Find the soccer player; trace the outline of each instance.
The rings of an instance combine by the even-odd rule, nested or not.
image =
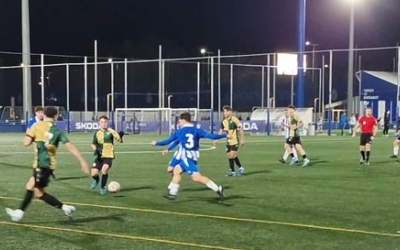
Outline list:
[[[36,106],[38,107],[35,107],[35,117],[32,118],[28,121],[27,126],[27,131],[36,123],[40,121],[43,121],[44,117],[44,108],[40,106]],[[57,179],[56,178],[54,171],[51,172],[51,176],[53,179]]]
[[[71,217],[76,210],[75,207],[64,204],[55,197],[47,193],[45,189],[48,186],[50,173],[55,169],[56,165],[55,166],[56,161],[55,157],[59,142],[64,143],[68,151],[79,161],[82,172],[89,174],[89,168],[87,163],[73,144],[69,141],[67,137],[54,123],[57,116],[57,109],[54,107],[47,107],[44,112],[45,116],[45,120],[36,123],[27,131],[26,136],[23,142],[24,146],[29,146],[35,141],[36,154],[33,166],[33,175],[26,184],[26,192],[25,197],[21,204],[19,209],[14,210],[6,207],[6,213],[10,216],[12,221],[19,221],[22,219],[27,208],[34,196],[42,200],[52,206],[62,210],[67,216]]]
[[[27,126],[27,130],[29,130],[36,122],[43,121],[44,117],[44,108],[40,106],[36,106],[38,107],[35,107],[35,117],[32,118],[28,121]]]
[[[398,158],[399,147],[400,141],[400,131],[397,131],[395,135],[395,138],[393,142],[393,156],[392,154],[391,158]]]
[[[219,195],[221,202],[224,198],[223,191],[223,187],[215,183],[207,177],[200,174],[197,164],[197,160],[199,149],[199,142],[201,138],[207,138],[216,140],[219,139],[226,138],[230,135],[225,134],[221,135],[208,133],[202,129],[198,128],[191,123],[191,114],[186,112],[181,114],[179,117],[179,122],[180,128],[175,131],[169,138],[159,141],[152,141],[150,145],[157,146],[162,146],[167,145],[174,141],[179,140],[179,149],[176,158],[181,161],[173,169],[173,175],[172,184],[170,184],[168,193],[165,197],[168,199],[174,200],[179,190],[182,172],[186,172],[192,179],[194,181],[205,185]]]
[[[122,131],[118,133],[114,130],[108,127],[108,122],[109,120],[107,116],[101,116],[99,119],[99,130],[94,133],[92,143],[92,148],[94,152],[94,156],[95,158],[92,166],[91,175],[93,179],[91,186],[92,189],[95,189],[98,184],[100,180],[99,174],[100,170],[102,174],[101,179],[100,194],[103,195],[106,193],[106,187],[108,176],[109,170],[112,166],[113,159],[115,158],[114,151],[114,139],[118,141],[118,142],[122,142],[122,138],[124,134]]]
[[[245,143],[244,138],[244,133],[241,122],[234,116],[232,114],[232,110],[230,106],[223,106],[224,119],[221,123],[220,127],[219,134],[226,132],[229,136],[227,140],[226,151],[228,159],[229,165],[230,170],[227,176],[236,176],[234,165],[236,164],[238,168],[238,176],[244,175],[244,168],[241,164],[240,160],[237,156],[237,152],[239,147],[239,141],[241,146],[244,146]],[[238,139],[238,129],[240,133],[240,142]]]
[[[285,141],[284,146],[285,151],[284,152],[283,157],[280,159],[278,160],[282,163],[285,163],[289,155],[289,152],[287,151],[285,146],[286,142],[286,141],[289,137],[289,133],[290,131],[288,127],[287,127],[289,115],[288,109],[285,109],[284,112],[284,118],[282,119],[281,128],[283,130],[284,134]],[[295,148],[293,145],[291,145],[292,151],[294,155],[295,158],[298,158],[296,149]]]
[[[298,160],[298,159],[294,154],[292,149],[293,145],[298,151],[301,155],[303,159],[303,162],[302,167],[306,167],[309,163],[310,161],[307,157],[305,150],[303,149],[298,128],[302,127],[303,125],[301,118],[294,114],[295,110],[295,107],[289,104],[288,109],[288,123],[286,126],[289,130],[289,136],[286,141],[285,146],[285,147],[292,159],[291,160],[290,165],[294,165]]]
[[[370,154],[372,141],[373,141],[376,135],[378,128],[377,120],[375,118],[372,114],[372,110],[371,108],[367,108],[365,112],[365,115],[360,117],[357,124],[354,129],[353,132],[353,137],[355,137],[357,129],[360,128],[361,133],[360,140],[360,144],[359,148],[361,156],[360,163],[361,164],[369,165]]]

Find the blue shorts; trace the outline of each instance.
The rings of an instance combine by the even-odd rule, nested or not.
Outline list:
[[[194,173],[198,173],[199,171],[197,164],[197,161],[196,161],[189,159],[184,159],[186,160],[181,160],[179,164],[183,172],[185,172],[190,176]]]
[[[172,157],[168,165],[168,166],[173,168],[181,162],[181,161],[182,160],[178,159],[174,156],[175,157]]]

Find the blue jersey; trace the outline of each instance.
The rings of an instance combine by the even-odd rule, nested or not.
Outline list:
[[[196,162],[199,156],[199,142],[201,138],[215,139],[219,139],[226,138],[226,134],[218,135],[220,134],[211,134],[200,128],[195,127],[193,124],[187,124],[174,132],[170,137],[164,140],[158,141],[156,143],[157,146],[162,146],[167,145],[174,141],[179,141],[179,147],[177,151],[175,156],[178,160],[181,159],[190,159]]]
[[[29,129],[37,122],[40,121],[35,117],[34,117],[30,119],[27,124],[26,128]]]

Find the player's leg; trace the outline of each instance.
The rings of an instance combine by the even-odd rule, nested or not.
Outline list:
[[[366,149],[365,147],[367,142],[366,139],[367,139],[365,134],[361,134],[360,139],[360,144],[359,148],[361,156],[360,163],[360,164],[364,164],[366,159],[366,155],[365,151]]]
[[[393,156],[392,154],[391,158],[396,158],[398,157],[399,147],[400,140],[397,137],[395,140],[394,138],[393,145]]]
[[[176,166],[175,166],[173,170],[173,177],[168,189],[168,194],[164,197],[171,200],[174,200],[176,197],[178,193],[180,185],[181,178],[181,174],[183,171],[180,164]]]
[[[26,184],[26,191],[25,196],[23,200],[20,205],[19,209],[15,209],[15,210],[8,208],[5,209],[6,213],[10,216],[12,221],[20,221],[23,217],[25,211],[31,202],[34,196],[34,192],[35,178],[31,176]],[[35,170],[34,172],[34,177],[35,175]]]
[[[107,183],[109,170],[111,168],[112,164],[112,160],[107,158],[103,160],[103,165],[101,171],[102,175],[101,177],[101,181],[100,194],[104,195],[106,192],[106,188],[105,188]]]
[[[287,161],[289,154],[290,153],[286,150],[285,145],[284,143],[284,153],[281,159],[278,160],[282,163],[285,163]]]
[[[98,184],[100,180],[99,173],[100,172],[102,167],[102,163],[98,160],[96,159],[93,164],[92,167],[91,171],[91,175],[93,179],[92,183],[91,184],[91,189],[95,189]]]
[[[220,185],[218,185],[207,177],[201,175],[198,169],[197,162],[190,160],[189,160],[187,165],[185,165],[186,171],[191,177],[191,179],[195,182],[200,183],[206,186],[210,189],[217,193],[219,195],[221,202],[223,201],[224,197],[223,191],[224,191],[223,187]]]
[[[299,152],[303,159],[303,162],[302,167],[306,167],[310,161],[307,156],[307,155],[303,147],[302,146],[300,139],[296,142],[295,146],[295,150],[297,150]]]
[[[235,163],[238,168],[238,174],[236,175],[240,176],[244,174],[244,167],[242,166],[240,161],[237,155],[238,147],[238,145],[233,145],[235,146],[232,146],[230,154],[231,154],[231,158],[233,158]]]
[[[167,168],[167,172],[172,175],[171,181],[168,187],[168,191],[169,190],[172,183],[173,174],[174,168],[180,163],[180,159],[179,161],[175,156],[173,156],[169,163]]]
[[[286,151],[288,152],[291,157],[291,160],[290,165],[294,165],[298,160],[297,155],[295,156],[293,152],[294,150],[294,144],[295,146],[293,138],[288,138],[285,144]]]
[[[229,165],[229,169],[230,169],[228,174],[225,176],[236,176],[235,169],[234,167],[235,163],[233,155],[231,153],[232,147],[231,145],[227,145],[226,147],[226,151]]]

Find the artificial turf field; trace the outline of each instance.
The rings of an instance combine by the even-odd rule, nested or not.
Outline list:
[[[155,135],[126,136],[125,143],[116,145],[117,157],[110,172],[109,181],[118,181],[122,187],[119,193],[100,196],[98,190],[90,190],[91,178],[79,172],[79,165],[71,155],[67,154],[64,146],[60,146],[58,158],[57,180],[51,182],[48,191],[66,203],[74,205],[77,210],[74,220],[69,220],[62,212],[36,200],[30,205],[21,223],[12,223],[4,211],[5,207],[17,208],[24,195],[24,184],[31,175],[32,148],[23,148],[22,143],[23,134],[4,134],[0,135],[0,221],[1,249],[170,249],[381,249],[400,249],[400,198],[400,164],[388,157],[392,154],[391,138],[379,137],[374,140],[370,166],[359,166],[358,139],[347,136],[318,137],[302,137],[303,143],[312,163],[307,167],[285,165],[278,162],[283,150],[283,137],[246,136],[246,146],[239,149],[239,156],[247,173],[240,177],[224,177],[228,170],[223,141],[219,143],[216,149],[211,148],[211,141],[203,140],[200,161],[201,172],[226,188],[224,204],[220,204],[215,193],[183,176],[178,200],[170,201],[163,198],[170,178],[166,171],[167,164],[172,154],[165,157],[161,156],[162,147],[156,148],[149,145],[149,141],[162,138]],[[70,138],[88,160],[92,162],[91,133],[73,133]]]

